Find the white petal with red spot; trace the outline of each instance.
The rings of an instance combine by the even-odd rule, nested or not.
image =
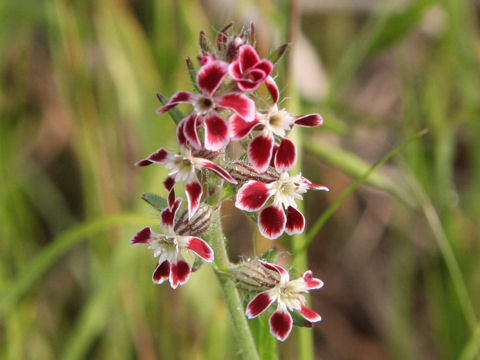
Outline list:
[[[151,237],[152,232],[150,227],[145,227],[134,235],[130,240],[131,245],[140,244],[147,244]]]
[[[274,302],[275,298],[270,295],[268,291],[267,292],[263,292],[257,295],[251,300],[247,306],[246,312],[246,316],[250,319],[256,317],[262,313]]]
[[[162,225],[165,229],[173,227],[176,213],[183,199],[179,198],[173,202],[173,203],[171,207],[164,209],[161,213],[161,223]]]
[[[208,169],[216,173],[216,174],[232,184],[237,184],[237,181],[224,169],[211,161],[207,160],[202,160],[202,167],[206,169]]]
[[[323,122],[323,118],[318,114],[307,114],[309,115],[304,115],[295,117],[295,124],[298,125],[306,127],[313,127],[321,125]]]
[[[248,181],[239,189],[237,193],[235,206],[241,210],[250,211],[255,211],[261,209],[270,197],[269,189],[267,185],[261,182],[255,181]]]
[[[199,238],[195,237],[189,237],[189,238],[186,243],[185,248],[194,252],[204,260],[207,262],[212,262],[214,258],[214,254],[212,248],[203,240]]]
[[[279,90],[277,85],[274,79],[270,76],[268,76],[265,81],[265,83],[270,94],[274,103],[277,103],[279,96]]]
[[[256,71],[261,71],[264,73],[263,76],[262,80],[267,79],[265,78],[271,74],[273,70],[273,63],[268,60],[263,60],[259,61],[254,67]]]
[[[213,114],[213,115],[206,118],[204,123],[205,129],[205,147],[207,150],[216,151],[221,149],[225,147],[229,143],[228,128],[226,123],[224,119],[217,115]]]
[[[302,213],[295,208],[291,206],[290,205],[287,209],[287,221],[285,230],[288,235],[298,234],[303,232],[305,225],[305,219]]]
[[[170,189],[169,191],[168,198],[168,207],[169,209],[173,209],[174,208],[176,204],[176,200],[175,193],[174,189]],[[167,179],[169,179],[168,177]]]
[[[188,118],[183,118],[178,125],[176,130],[176,134],[179,145],[184,146],[187,144],[187,139],[184,134],[184,132],[185,124]]]
[[[245,45],[241,47],[240,46],[238,59],[240,66],[241,73],[245,71],[249,68],[253,66],[258,63],[260,59],[256,51],[252,46],[248,45]]]
[[[156,112],[159,114],[165,113],[167,111],[171,109],[177,105],[181,103],[191,103],[195,97],[197,95],[186,91],[179,91],[171,97],[167,104],[159,108]]]
[[[147,166],[154,163],[158,163],[162,164],[169,160],[173,158],[173,154],[172,154],[168,151],[162,148],[159,149],[151,154],[145,159],[140,161],[135,164],[137,166]]]
[[[241,79],[242,77],[242,71],[240,67],[240,62],[238,61],[234,61],[229,65],[228,72],[231,77],[237,80]]]
[[[256,137],[249,143],[247,153],[248,151],[248,157],[250,162],[253,166],[257,172],[261,173],[266,171],[270,163],[271,158],[274,144],[274,140],[273,136],[269,136],[263,134]]]
[[[163,184],[166,189],[170,192],[173,188],[176,182],[174,177],[169,176],[164,180]]]
[[[288,171],[292,169],[295,163],[297,155],[296,147],[294,143],[288,139],[284,138],[281,143],[276,152],[274,162],[275,167],[278,173],[282,173]]]
[[[247,121],[253,121],[255,118],[255,105],[254,101],[245,95],[240,93],[229,93],[218,97],[215,100],[216,104],[221,107],[227,108],[231,110],[243,118]]]
[[[275,271],[279,273],[283,282],[288,282],[289,280],[289,275],[287,271],[281,266],[280,265],[266,262],[267,261],[260,260],[260,263],[265,267],[268,269]]]
[[[198,208],[200,203],[200,199],[203,193],[202,185],[198,182],[190,182],[192,183],[187,183],[185,186],[185,191],[187,196],[188,204],[188,210],[189,218],[190,218],[194,215]]]
[[[169,279],[172,288],[175,289],[180,285],[186,284],[190,276],[191,270],[190,266],[185,260],[181,259],[174,263],[171,264],[170,275]]]
[[[153,273],[152,277],[152,281],[157,284],[161,284],[162,283],[169,278],[170,274],[171,265],[169,261],[164,261],[161,263],[159,263]]]
[[[318,190],[329,191],[329,188],[325,186],[321,185],[314,184],[307,179],[303,177],[301,177],[302,182],[305,187],[314,190]]]
[[[322,320],[321,316],[319,314],[312,310],[302,305],[300,310],[299,311],[300,314],[307,320],[311,322],[317,322]]]
[[[291,315],[286,311],[275,311],[270,318],[269,322],[271,334],[280,341],[284,341],[289,335],[292,329],[293,325],[293,321]]]
[[[197,126],[198,116],[194,113],[192,113],[186,120],[184,124],[183,130],[183,134],[186,139],[195,147],[193,148],[199,149],[202,147],[198,136]]]
[[[222,61],[216,60],[209,62],[205,65],[200,68],[197,74],[197,83],[200,88],[205,94],[212,95],[216,90],[220,84],[227,73],[228,65]]]
[[[304,280],[306,287],[309,290],[318,289],[324,286],[324,283],[319,279],[313,277],[312,271],[308,270],[302,275],[302,279]]]
[[[229,122],[229,135],[232,140],[240,140],[247,136],[255,127],[261,124],[258,120],[254,120],[249,122],[244,120],[243,118],[235,114],[230,117]]]
[[[272,240],[278,238],[284,232],[286,223],[286,218],[283,208],[271,205],[262,210],[259,215],[258,220],[259,230],[262,235],[267,238]]]

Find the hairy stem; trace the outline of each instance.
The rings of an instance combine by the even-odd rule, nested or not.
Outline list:
[[[233,323],[234,333],[237,342],[241,352],[242,358],[246,360],[259,360],[257,349],[245,316],[242,302],[233,280],[229,277],[222,274],[229,270],[230,264],[225,244],[225,238],[223,232],[221,221],[221,210],[219,206],[212,215],[212,220],[209,231],[205,237],[212,247],[215,254],[215,264],[217,268],[217,275],[222,288],[227,307]]]

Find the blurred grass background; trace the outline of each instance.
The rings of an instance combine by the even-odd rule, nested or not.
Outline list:
[[[156,213],[140,200],[142,192],[160,192],[164,168],[135,169],[132,163],[161,146],[174,149],[174,123],[166,116],[155,116],[157,91],[169,96],[178,89],[191,89],[183,58],[196,56],[198,31],[205,30],[210,36],[233,20],[237,28],[255,21],[259,50],[264,56],[287,40],[288,1],[224,1],[165,0],[149,1],[0,0],[0,359],[230,359],[239,357],[215,277],[206,267],[195,274],[187,285],[176,291],[150,283],[154,261],[147,249],[129,248],[128,239],[140,226],[156,223]],[[296,101],[301,113],[319,112],[325,117],[325,126],[303,133],[303,172],[310,180],[330,186],[331,193],[306,195],[307,237],[314,239],[308,252],[310,267],[327,285],[312,294],[313,308],[322,314],[325,320],[313,329],[317,359],[477,359],[480,355],[479,305],[480,301],[479,221],[480,217],[480,151],[479,2],[466,0],[336,0],[299,0],[301,26],[291,69],[297,92]],[[319,231],[307,231],[356,179],[361,178],[376,161],[425,127],[430,131],[372,174],[333,214]],[[255,228],[228,203],[224,218],[234,260],[240,254],[251,255],[250,233]],[[280,350],[281,359],[295,359],[295,334]],[[273,244],[259,240],[258,249]]]

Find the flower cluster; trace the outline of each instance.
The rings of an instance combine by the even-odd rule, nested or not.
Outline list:
[[[176,136],[180,151],[174,152],[161,148],[135,164],[142,167],[160,163],[170,171],[163,184],[169,195],[160,217],[163,233],[157,235],[149,226],[141,230],[131,239],[131,244],[148,244],[158,258],[158,264],[153,274],[153,281],[159,284],[168,279],[172,288],[187,283],[193,268],[182,256],[182,252],[192,252],[206,262],[214,261],[214,253],[209,244],[200,237],[209,227],[211,212],[220,210],[219,195],[225,180],[236,189],[235,207],[246,212],[257,212],[258,229],[264,237],[274,240],[285,232],[289,235],[300,233],[305,229],[305,220],[296,203],[307,190],[329,190],[324,186],[314,184],[300,174],[290,174],[297,159],[296,145],[287,136],[294,125],[314,127],[322,124],[323,120],[319,114],[295,116],[279,106],[280,91],[272,75],[276,61],[286,47],[282,47],[276,59],[262,59],[255,50],[253,30],[230,35],[228,26],[218,34],[215,48],[210,45],[203,32],[200,36],[201,53],[198,58],[200,66],[196,71],[191,61],[187,61],[196,92],[178,91],[157,110],[157,114],[172,113],[179,104],[190,104],[190,113],[177,118]],[[290,281],[288,272],[280,266],[259,260],[256,266],[268,270],[273,283],[264,291],[255,296],[247,306],[246,314],[248,318],[256,317],[276,302],[277,308],[270,318],[271,333],[279,340],[284,341],[292,329],[293,320],[289,312],[296,311],[311,323],[321,320],[320,316],[306,307],[303,294],[324,284],[308,271],[299,279]],[[246,161],[231,158],[225,150],[231,141],[237,142],[244,148]],[[174,189],[179,182],[183,182],[188,206],[181,216],[176,218],[182,199],[175,197]],[[271,102],[261,97],[261,88],[267,89]]]
[[[270,327],[272,334],[278,339],[282,341],[286,339],[292,330],[293,324],[293,320],[290,311],[297,311],[304,319],[310,323],[314,323],[321,320],[321,316],[305,306],[306,298],[302,295],[310,290],[322,288],[324,283],[321,280],[314,278],[311,271],[307,271],[299,278],[295,280],[291,280],[288,272],[282,266],[262,261],[258,261],[262,266],[278,275],[271,283],[265,282],[269,288],[255,296],[247,305],[246,314],[249,319],[257,317],[268,309],[273,303],[277,302],[277,307],[270,317]]]
[[[130,241],[131,245],[144,244],[148,244],[150,249],[154,251],[154,257],[158,257],[158,264],[153,273],[152,279],[154,283],[160,284],[169,279],[170,285],[174,290],[179,285],[185,284],[188,280],[192,271],[191,266],[187,263],[182,255],[182,250],[195,253],[199,257],[208,263],[214,261],[214,254],[211,248],[203,239],[190,235],[199,232],[199,227],[205,226],[201,224],[206,221],[210,215],[208,209],[189,221],[188,226],[185,226],[185,222],[180,219],[176,222],[175,217],[182,201],[181,197],[175,200],[173,191],[172,190],[168,206],[161,213],[161,223],[164,233],[160,234],[154,233],[150,227],[145,227],[134,235]]]

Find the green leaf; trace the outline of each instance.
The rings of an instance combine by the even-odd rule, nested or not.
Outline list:
[[[152,193],[146,193],[142,195],[142,199],[148,203],[150,205],[157,210],[161,212],[162,211],[168,206],[167,200],[160,196],[156,194]]]
[[[282,57],[289,46],[289,44],[288,43],[281,46],[275,50],[268,56],[268,60],[269,60],[274,64],[278,62],[281,57]]]
[[[434,2],[433,0],[418,0],[420,1],[415,1],[402,12],[393,12],[388,15],[378,27],[370,41],[369,46],[369,53],[374,53],[383,49],[400,41],[419,23],[426,11]]]
[[[235,188],[232,184],[228,183],[225,183],[222,190],[222,195],[221,202],[222,202],[232,197],[235,193]]]
[[[295,326],[311,328],[313,325],[313,324],[301,316],[297,311],[292,311],[291,314],[293,319],[293,323]]]
[[[245,212],[243,213],[253,221],[256,223],[258,222],[258,214],[255,212]]]
[[[185,116],[178,108],[174,107],[168,111],[168,113],[172,119],[176,124],[179,124],[181,120],[182,120],[186,117]],[[162,94],[158,93],[157,92],[157,97],[163,105],[165,105],[169,102],[168,101]]]
[[[192,84],[194,88],[197,92],[201,93],[201,91],[198,86],[197,83],[196,76],[197,78],[197,71],[195,68],[193,63],[189,57],[187,57],[186,60],[186,62],[189,74]]]
[[[240,156],[238,159],[238,161],[248,161],[248,155],[246,151],[245,153],[244,153],[241,155]]]
[[[199,42],[200,49],[207,53],[211,53],[212,52],[212,48],[211,44],[204,31],[200,31]]]
[[[192,272],[194,272],[200,269],[200,267],[206,262],[198,256],[195,256],[195,258],[194,262],[192,266]]]
[[[271,263],[275,262],[278,252],[276,248],[275,247],[269,249],[262,254],[260,256],[261,259]]]

